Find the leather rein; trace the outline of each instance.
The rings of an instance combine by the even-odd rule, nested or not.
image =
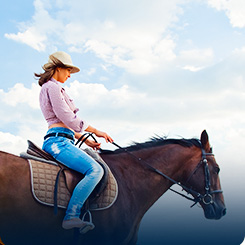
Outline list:
[[[185,183],[187,183],[198,169],[203,165],[205,177],[205,193],[203,196],[201,193],[194,190],[173,179],[165,174],[159,170],[151,166],[149,163],[142,159],[136,156],[127,150],[127,149],[120,146],[114,142],[111,143],[128,154],[140,162],[144,163],[149,169],[167,179],[174,184],[178,185],[179,186],[189,194],[193,195],[195,197],[193,198],[192,198],[175,190],[171,188],[168,189],[179,195],[189,200],[194,202],[194,204],[190,206],[192,207],[194,206],[198,203],[202,201],[204,205],[209,205],[213,203],[213,194],[218,194],[224,192],[220,189],[221,190],[214,190],[212,192],[210,186],[211,188],[210,172],[208,167],[208,163],[207,156],[214,156],[214,154],[212,153],[206,153],[202,146],[201,142],[199,142],[201,147],[202,155],[202,157],[196,168],[194,170],[190,175]],[[95,138],[92,133],[86,133],[78,139],[75,145],[76,145],[80,142],[79,148],[89,137],[91,137],[97,142]]]

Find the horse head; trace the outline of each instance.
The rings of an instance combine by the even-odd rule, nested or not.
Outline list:
[[[210,146],[208,135],[205,129],[201,135],[201,161],[200,159],[200,152],[199,150],[198,158],[200,161],[197,165],[196,159],[192,161],[191,165],[191,170],[189,173],[189,177],[187,178],[186,185],[192,191],[188,191],[193,195],[197,203],[198,201],[204,210],[204,214],[207,219],[219,219],[226,214],[226,210],[219,177],[219,173],[220,169],[214,157],[214,155]]]

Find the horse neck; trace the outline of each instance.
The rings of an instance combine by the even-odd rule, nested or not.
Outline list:
[[[159,147],[152,161],[155,168],[159,170],[171,178],[178,182],[185,182],[186,179],[194,167],[201,155],[201,150],[197,147],[194,146],[190,147],[184,147],[180,145],[176,144],[172,144],[161,147]],[[156,161],[153,161],[155,157]],[[167,181],[166,178],[165,181]]]
[[[165,193],[172,184],[162,176],[151,170],[145,163],[146,162],[155,168],[159,170],[171,178],[175,179],[178,181],[182,178],[185,167],[185,163],[190,158],[191,152],[189,148],[185,148],[177,145],[167,145],[165,146],[148,148],[132,152],[136,157],[143,159],[143,161],[138,160],[126,153],[122,153],[109,156],[104,160],[108,161],[119,182],[122,187],[121,190],[127,192],[125,195],[130,196],[134,205],[139,206],[144,206],[144,211],[147,211],[150,207],[159,197]]]

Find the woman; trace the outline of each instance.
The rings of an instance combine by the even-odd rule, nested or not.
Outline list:
[[[94,225],[90,222],[86,222],[80,219],[81,209],[84,203],[103,176],[103,169],[96,161],[74,145],[74,138],[79,138],[82,136],[81,132],[85,131],[93,133],[98,137],[103,137],[108,142],[113,142],[112,138],[104,132],[98,130],[89,125],[83,120],[76,116],[78,110],[61,85],[69,78],[71,73],[75,73],[80,71],[80,69],[72,64],[71,56],[64,52],[61,51],[50,54],[48,63],[43,66],[44,72],[40,74],[34,74],[39,80],[39,84],[42,88],[40,94],[40,106],[43,114],[48,124],[48,131],[44,138],[43,149],[64,165],[85,175],[85,176],[77,185],[74,190],[67,209],[62,225],[63,229],[79,228],[82,230],[89,230],[94,228]],[[100,149],[100,143],[97,143],[91,140],[86,140],[86,144],[94,149]]]

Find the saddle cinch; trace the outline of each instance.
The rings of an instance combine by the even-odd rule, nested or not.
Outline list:
[[[73,191],[78,182],[84,177],[84,175],[66,167],[55,159],[52,156],[41,149],[32,142],[28,140],[28,148],[26,153],[21,153],[20,156],[28,160],[30,166],[32,191],[34,197],[39,203],[50,206],[54,206],[55,213],[57,213],[58,208],[66,208]],[[118,188],[116,180],[109,168],[97,152],[95,152],[91,149],[85,149],[85,152],[95,159],[100,164],[104,170],[104,174],[101,180],[89,197],[86,203],[86,208],[90,210],[103,210],[112,206],[116,200],[118,193]]]

